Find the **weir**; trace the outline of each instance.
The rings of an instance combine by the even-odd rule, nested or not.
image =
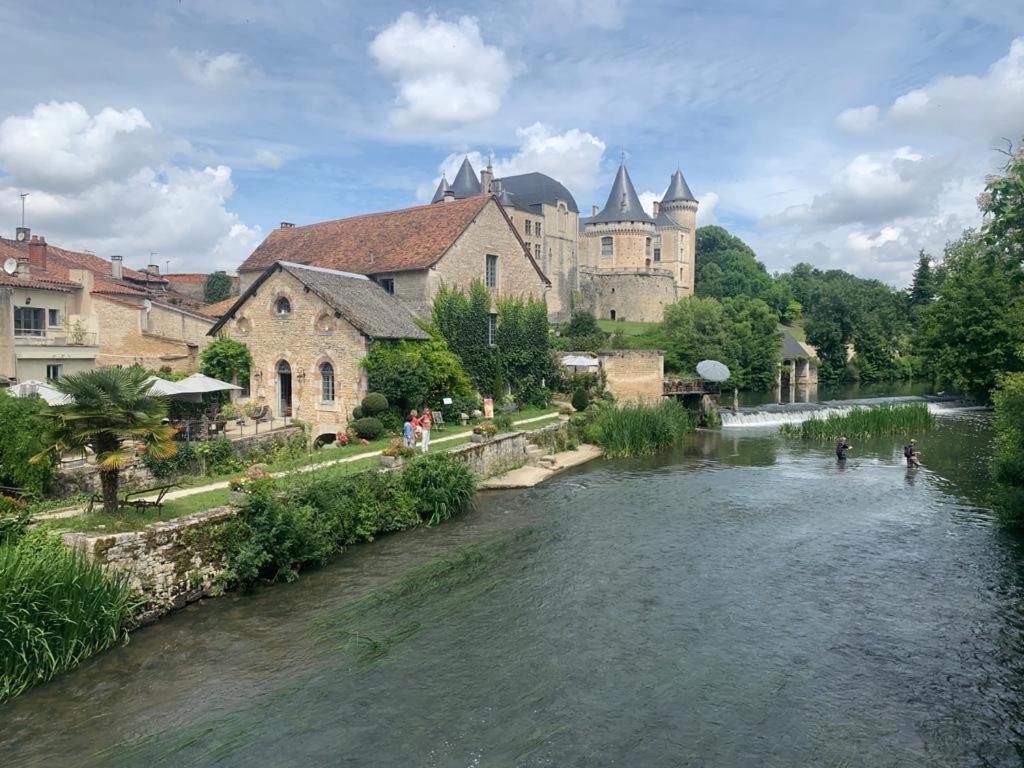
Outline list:
[[[751,408],[741,408],[736,412],[721,410],[722,428],[742,428],[777,427],[786,424],[797,424],[812,418],[825,419],[831,416],[844,415],[856,409],[919,402],[926,402],[930,411],[937,414],[971,409],[984,410],[987,406],[979,406],[955,397],[896,396],[890,397],[866,398],[807,403],[768,405]]]

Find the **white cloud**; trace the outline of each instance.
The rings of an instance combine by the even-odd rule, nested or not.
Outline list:
[[[537,12],[545,16],[553,11],[560,14],[564,19],[580,26],[590,26],[608,30],[619,29],[622,25],[625,17],[627,4],[626,0],[537,0],[536,4]]]
[[[251,60],[243,54],[228,52],[215,54],[205,51],[183,51],[174,47],[170,55],[184,75],[197,85],[210,88],[217,88],[248,79],[255,73],[255,68]]]
[[[863,107],[846,109],[836,117],[836,125],[845,132],[854,134],[867,132],[877,124],[880,110],[874,104]]]
[[[944,133],[977,141],[989,141],[1005,137],[1017,140],[1024,129],[1024,36],[1013,41],[1007,54],[993,63],[984,75],[943,76],[935,79],[923,87],[909,91],[895,99],[885,112],[884,121],[890,125],[903,128]],[[879,122],[880,110],[876,105],[855,109],[847,109],[837,117],[837,124],[846,131],[866,131]]]
[[[454,23],[441,20],[433,13],[424,19],[412,12],[406,12],[376,36],[368,49],[382,70],[397,76],[396,108],[391,111],[392,122],[398,127],[422,129],[457,126],[489,117],[498,111],[514,73],[500,47],[484,44],[476,18],[464,16]]]
[[[248,227],[225,207],[234,192],[230,168],[223,165],[194,168],[174,163],[169,152],[174,143],[154,129],[139,110],[104,110],[92,117],[79,103],[38,105],[30,116],[9,118],[0,125],[0,169],[10,175],[0,179],[0,219],[13,222],[20,213],[19,191],[29,192],[27,223],[55,245],[76,249],[87,248],[101,255],[122,254],[129,264],[143,265],[150,251],[158,251],[160,260],[171,259],[177,269],[232,269],[249,254],[262,237],[259,227]],[[26,167],[27,159],[37,152],[41,141],[51,142],[59,159],[43,158],[39,168]],[[137,130],[149,137],[141,143]]]
[[[279,169],[284,163],[284,158],[278,153],[266,148],[261,148],[254,154],[253,161],[256,165],[272,169]]]
[[[903,234],[902,227],[886,226],[881,229],[878,234],[873,236],[869,233],[858,231],[850,232],[847,236],[847,245],[855,251],[864,252],[883,247],[886,243],[900,242]]]
[[[512,156],[492,158],[477,150],[452,153],[440,164],[438,175],[431,182],[420,185],[416,196],[421,200],[430,199],[436,188],[442,172],[452,181],[464,158],[468,156],[477,173],[491,161],[496,178],[532,172],[544,173],[563,183],[575,197],[589,193],[601,182],[601,164],[606,146],[600,138],[574,128],[559,134],[539,122],[516,131],[520,144]]]
[[[717,208],[720,199],[718,194],[714,192],[708,192],[702,195],[697,195],[700,199],[697,215],[697,226],[702,226],[717,224]]]

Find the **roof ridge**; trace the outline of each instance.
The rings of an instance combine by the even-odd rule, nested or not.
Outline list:
[[[359,214],[352,216],[322,221],[281,229],[275,229],[274,232],[286,231],[293,232],[311,227],[340,222],[349,222],[425,209],[436,210],[446,210],[440,206],[432,203],[427,203],[409,207],[385,211],[381,211]],[[449,211],[451,205],[463,205],[470,201],[476,200],[485,201],[490,195],[484,194],[458,199],[444,203]]]

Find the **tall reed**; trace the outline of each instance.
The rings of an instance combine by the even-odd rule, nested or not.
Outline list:
[[[664,400],[656,405],[638,404],[628,404],[621,407],[601,409],[587,429],[589,440],[602,447],[606,456],[613,458],[649,455],[678,443],[686,433],[692,430],[693,426],[689,413],[685,407],[673,400]]]
[[[126,638],[126,627],[140,603],[124,577],[114,576],[65,547],[58,541],[31,534],[18,541],[0,546],[0,703],[77,665],[83,660]]]
[[[844,436],[849,438],[899,434],[910,435],[933,426],[934,417],[925,403],[911,403],[909,404],[885,405],[868,408],[855,408],[848,413],[831,415],[824,419],[812,418],[798,424],[783,424],[780,431],[783,435],[811,440],[837,439]]]

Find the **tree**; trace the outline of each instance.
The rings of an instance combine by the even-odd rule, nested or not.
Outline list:
[[[32,494],[41,494],[53,477],[56,465],[56,458],[52,456],[34,463],[29,460],[44,449],[39,433],[39,423],[48,411],[48,405],[39,397],[14,397],[0,389],[0,422],[3,426],[4,437],[0,442],[0,485],[21,489]]]
[[[232,288],[232,284],[231,280],[224,271],[217,271],[207,276],[204,286],[204,301],[211,303],[222,301],[230,297]]]
[[[252,364],[252,354],[245,344],[225,336],[220,336],[204,348],[200,354],[200,371],[209,376],[231,383],[248,381]]]
[[[468,295],[442,285],[435,297],[432,313],[434,325],[447,342],[450,349],[458,356],[478,391],[497,395],[501,393],[500,374],[495,347],[490,343],[489,332],[491,317],[491,293],[480,281],[473,281]]]
[[[50,408],[42,438],[44,449],[32,461],[46,461],[70,451],[91,451],[95,457],[101,482],[104,511],[114,515],[118,510],[119,472],[135,458],[134,444],[141,444],[145,455],[155,459],[167,459],[176,452],[173,427],[162,422],[168,412],[165,398],[149,394],[148,373],[137,367],[123,368],[100,368],[59,378],[54,386],[72,399],[70,403]]]
[[[932,269],[932,258],[922,249],[919,253],[918,261],[913,276],[911,285],[908,291],[908,302],[912,311],[916,311],[930,303],[934,299],[936,290],[936,279]]]
[[[984,192],[978,198],[979,207],[988,218],[982,230],[982,237],[987,245],[997,248],[1001,253],[1018,260],[1024,259],[1024,144],[1020,144],[1015,151],[1007,150],[1008,160],[1004,168],[1004,173],[989,179]]]
[[[511,384],[513,395],[520,404],[546,405],[548,401],[547,384],[553,373],[552,361],[549,353],[550,337],[546,303],[542,300],[532,299],[508,298],[499,302],[495,341],[498,351],[502,378]]]
[[[996,438],[992,472],[996,485],[996,504],[1004,520],[1018,526],[1024,524],[1024,374],[1019,373],[1004,376],[994,394]]]
[[[695,288],[697,296],[721,299],[738,296],[768,300],[774,283],[763,264],[757,261],[754,251],[745,243],[720,226],[706,226],[696,229],[696,279]]]

